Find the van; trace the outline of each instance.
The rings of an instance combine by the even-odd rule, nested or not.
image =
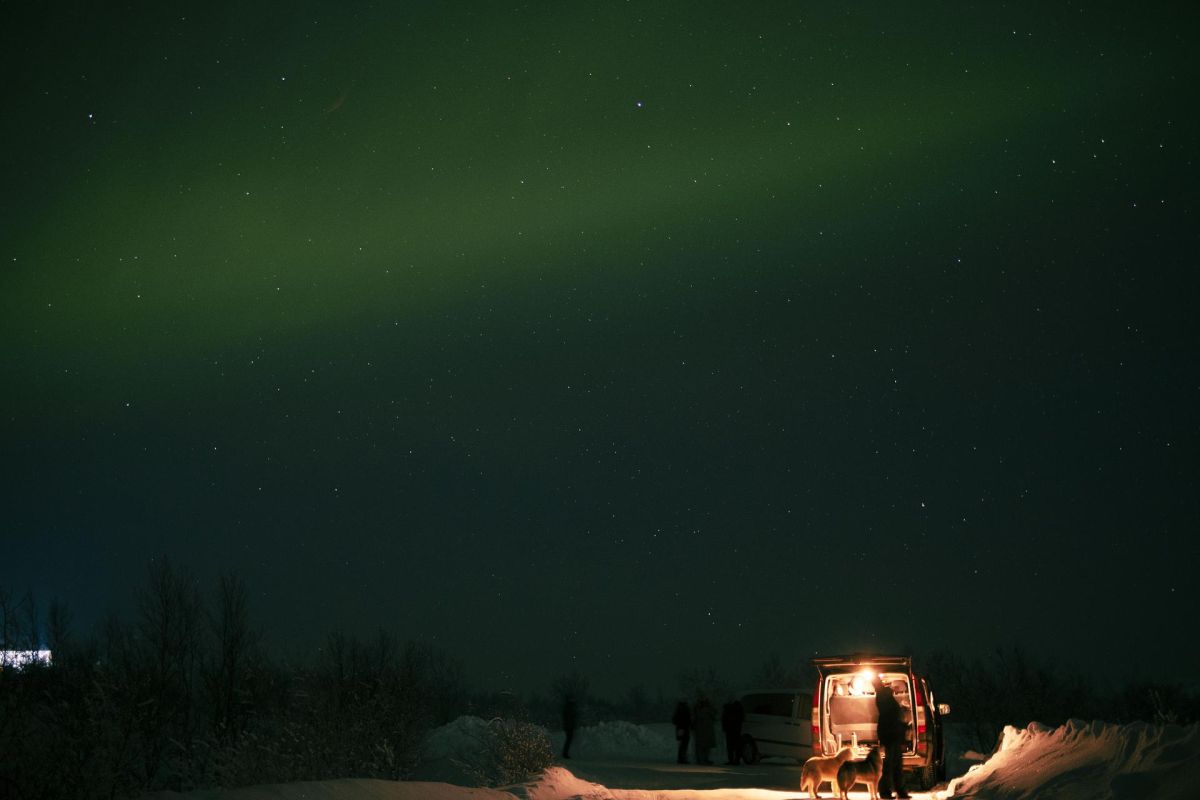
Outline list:
[[[877,719],[874,684],[876,676],[891,687],[908,723],[903,763],[905,771],[913,774],[922,790],[926,790],[945,779],[944,740],[942,730],[942,717],[950,712],[949,704],[937,704],[927,679],[914,674],[910,657],[857,654],[812,659],[819,675],[812,699],[810,737],[813,755],[830,755],[847,745],[855,747],[854,759],[863,759],[871,745],[878,744]]]
[[[765,757],[786,757],[802,762],[811,755],[812,745],[809,715],[811,696],[808,690],[793,688],[742,691],[739,696],[745,715],[742,730],[741,755],[744,762],[752,764]]]

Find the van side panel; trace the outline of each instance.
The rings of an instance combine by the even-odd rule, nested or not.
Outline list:
[[[741,700],[746,713],[743,725],[743,736],[753,738],[761,757],[785,757],[803,761],[811,755],[810,711],[811,695],[793,690],[785,692],[748,692],[742,694]]]

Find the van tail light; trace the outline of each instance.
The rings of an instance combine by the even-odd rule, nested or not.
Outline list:
[[[926,754],[927,748],[926,706],[921,682],[913,676],[916,712],[917,752],[922,755]]]
[[[819,716],[820,708],[820,695],[821,679],[818,677],[817,686],[813,693],[812,702],[811,737],[814,755],[823,755],[823,750],[822,738],[820,731],[820,720]]]

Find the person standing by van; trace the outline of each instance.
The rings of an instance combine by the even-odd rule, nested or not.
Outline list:
[[[735,698],[723,706],[721,719],[722,729],[725,737],[727,752],[727,765],[739,765],[741,758],[741,747],[742,729],[745,718],[745,711],[739,699]]]
[[[564,699],[562,710],[562,721],[564,733],[564,743],[562,756],[565,760],[570,758],[570,749],[574,736],[578,720],[578,709],[576,701],[573,695],[569,694]]]
[[[687,755],[690,738],[690,731],[692,727],[692,716],[690,708],[687,702],[681,700],[676,707],[672,719],[675,728],[678,745],[677,763],[684,764],[688,763]]]
[[[903,712],[890,686],[885,685],[877,674],[874,680],[875,700],[878,713],[877,729],[879,741],[884,750],[885,757],[882,776],[879,787],[879,796],[886,798],[910,798],[904,787],[903,772],[903,753],[907,726],[903,718]]]
[[[711,764],[711,751],[716,743],[715,729],[716,711],[707,696],[702,695],[698,698],[693,714],[693,719],[695,731],[695,746],[696,764]]]

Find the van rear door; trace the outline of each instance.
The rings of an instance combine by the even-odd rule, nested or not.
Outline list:
[[[889,675],[891,680],[899,681],[903,675],[903,683],[897,697],[902,706],[908,704],[911,714],[911,695],[912,691],[911,658],[907,656],[884,656],[865,654],[853,654],[812,659],[819,675],[818,689],[819,699],[814,715],[814,733],[819,735],[817,750],[831,753],[838,747],[857,741],[862,745],[878,740],[878,711],[870,682],[875,675]],[[912,748],[915,744],[910,740],[908,747]]]

